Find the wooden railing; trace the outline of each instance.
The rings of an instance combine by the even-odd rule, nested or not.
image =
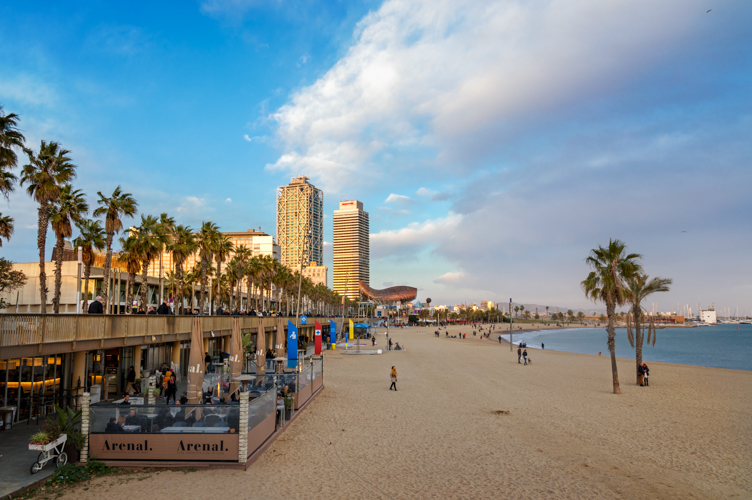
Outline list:
[[[108,339],[117,338],[190,333],[192,326],[192,316],[134,315],[80,315],[0,314],[0,347],[6,347],[23,345]],[[216,332],[232,330],[233,316],[202,316],[202,328],[205,332],[212,331]],[[264,328],[270,328],[276,326],[281,318],[273,317],[260,318],[251,316],[239,316],[241,329],[256,329],[259,325],[259,318]]]

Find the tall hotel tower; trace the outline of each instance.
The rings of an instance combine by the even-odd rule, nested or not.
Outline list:
[[[370,286],[369,225],[369,214],[364,211],[362,201],[351,200],[340,202],[339,209],[334,211],[333,220],[333,289],[341,295],[353,300],[359,299],[359,281]]]
[[[323,192],[311,184],[309,178],[305,176],[292,177],[289,185],[277,188],[277,242],[281,250],[281,263],[293,270],[300,270],[301,256],[304,260],[304,266],[310,263],[315,263],[319,266],[323,266]],[[306,257],[302,255],[305,248]]]

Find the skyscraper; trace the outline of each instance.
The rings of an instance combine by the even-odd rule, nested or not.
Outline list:
[[[333,290],[344,296],[356,301],[359,297],[359,281],[370,286],[369,221],[369,214],[364,211],[362,202],[354,200],[340,202],[339,210],[334,210],[333,223]]]
[[[277,242],[281,249],[281,263],[294,270],[299,270],[301,262],[304,248],[308,258],[304,257],[304,262],[314,262],[318,265],[323,265],[323,192],[311,184],[309,178],[305,176],[292,177],[290,184],[277,188]],[[306,244],[306,235],[309,239]]]

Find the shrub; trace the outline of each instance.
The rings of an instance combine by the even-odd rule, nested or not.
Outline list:
[[[43,445],[48,443],[49,439],[46,432],[40,431],[31,436],[30,441],[31,444]]]
[[[86,442],[85,437],[81,431],[74,429],[68,434],[67,443],[75,447],[75,449],[79,451],[83,450]]]

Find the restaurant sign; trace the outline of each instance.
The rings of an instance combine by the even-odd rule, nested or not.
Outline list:
[[[91,456],[101,460],[140,460],[145,461],[156,460],[195,461],[236,461],[238,457],[238,436],[231,434],[164,434],[114,433],[112,434],[91,434],[89,438],[89,452]]]

